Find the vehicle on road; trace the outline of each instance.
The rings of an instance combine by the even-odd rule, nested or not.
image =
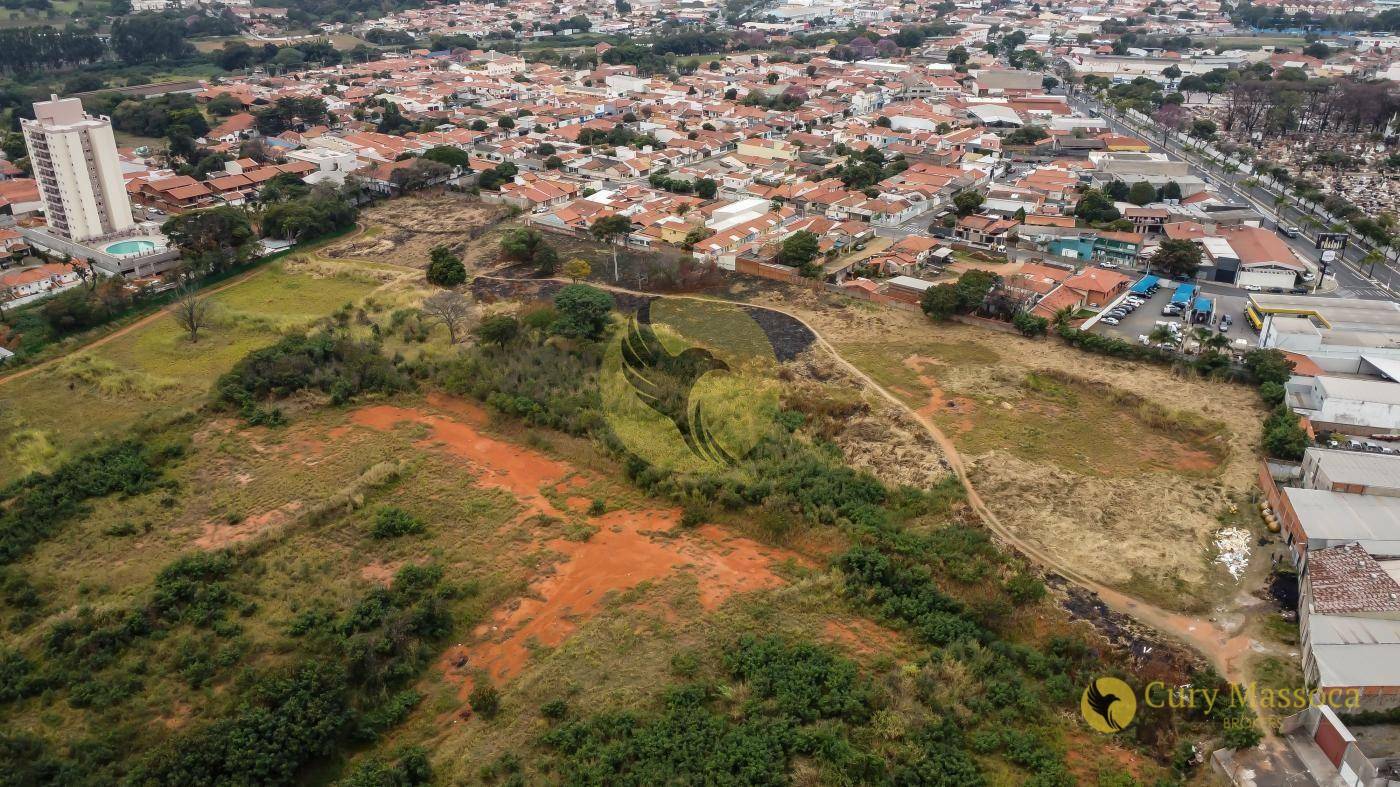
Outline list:
[[[1291,225],[1283,225],[1278,228],[1278,232],[1288,238],[1296,238],[1300,236],[1301,231],[1298,227]]]
[[[1240,288],[1245,291],[1252,292],[1261,292],[1263,288],[1258,285],[1244,285]]]

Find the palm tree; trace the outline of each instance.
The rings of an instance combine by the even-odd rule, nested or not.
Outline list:
[[[1208,327],[1204,326],[1196,326],[1191,333],[1192,337],[1196,342],[1196,351],[1198,354],[1203,352],[1210,346],[1212,339],[1218,335]]]
[[[1052,317],[1053,326],[1060,327],[1068,324],[1075,314],[1075,309],[1069,306],[1065,306],[1057,310]]]
[[[1149,341],[1156,345],[1171,343],[1174,338],[1173,332],[1164,325],[1157,325],[1148,335]]]

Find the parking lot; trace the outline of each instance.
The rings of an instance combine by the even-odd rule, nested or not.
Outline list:
[[[1170,303],[1177,282],[1163,281],[1159,289],[1143,305],[1127,315],[1115,326],[1097,322],[1092,329],[1097,332],[1136,343],[1140,336],[1150,335],[1159,321],[1181,323],[1184,330],[1195,326],[1185,324],[1181,316],[1162,316],[1162,309]],[[1215,329],[1221,316],[1229,315],[1233,323],[1225,334],[1232,340],[1245,339],[1253,346],[1257,340],[1257,335],[1248,325],[1243,313],[1248,301],[1246,294],[1236,289],[1217,285],[1204,284],[1200,294],[1215,301],[1215,309],[1209,325]]]

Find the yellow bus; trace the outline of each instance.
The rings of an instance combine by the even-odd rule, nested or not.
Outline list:
[[[1254,303],[1250,301],[1245,310],[1245,316],[1253,328],[1257,332],[1262,330],[1262,317]]]

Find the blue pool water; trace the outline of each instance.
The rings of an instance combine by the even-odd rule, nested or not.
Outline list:
[[[146,240],[129,240],[115,243],[106,247],[104,251],[110,254],[119,255],[139,253],[150,251],[154,249],[155,245],[152,241]]]

